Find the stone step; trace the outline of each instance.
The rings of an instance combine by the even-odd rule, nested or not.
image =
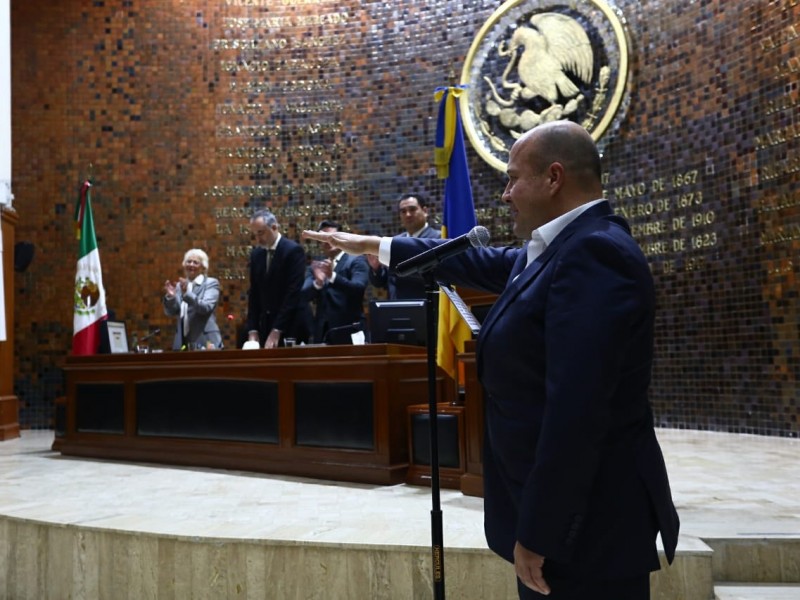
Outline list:
[[[715,596],[715,600],[800,600],[800,583],[789,583],[785,584],[775,583],[716,583],[714,586]]]

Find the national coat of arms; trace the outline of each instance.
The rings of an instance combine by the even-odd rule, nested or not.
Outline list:
[[[480,155],[495,168],[504,172],[511,144],[526,131],[551,120],[568,119],[581,124],[598,142],[623,115],[628,99],[628,65],[629,43],[621,17],[602,0],[579,0],[560,3],[542,0],[510,0],[501,6],[482,27],[469,52],[462,73],[462,84],[468,85],[469,93],[462,96],[462,113],[468,137]]]

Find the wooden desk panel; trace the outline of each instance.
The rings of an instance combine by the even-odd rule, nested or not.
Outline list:
[[[259,350],[236,350],[100,355],[66,359],[66,423],[63,434],[56,437],[53,449],[67,455],[234,469],[379,484],[403,483],[408,466],[406,407],[427,400],[427,359],[424,347],[377,344],[360,346],[316,346]],[[219,390],[251,389],[271,382],[277,389],[277,437],[259,437],[261,430],[249,423],[246,439],[231,439],[232,426],[215,421],[236,419],[236,396]],[[338,388],[353,390],[359,412],[347,415],[347,395],[335,397],[336,411],[319,410],[324,419],[314,424],[312,415],[302,414],[301,445],[297,443],[296,387],[314,390],[319,386],[333,395]],[[198,398],[197,414],[170,430],[169,420],[187,414],[187,401],[175,402],[173,407],[158,404],[171,402],[153,394],[178,394],[185,387],[193,398]],[[438,378],[439,400],[451,400],[453,384],[441,371]],[[245,413],[268,423],[271,415],[249,401]],[[363,417],[365,390],[372,388],[372,420]],[[308,407],[325,400],[311,395],[302,404]],[[103,407],[104,393],[118,406]],[[109,427],[86,427],[86,423],[111,423]],[[372,444],[364,431],[372,426]],[[343,441],[333,440],[339,427]],[[149,423],[146,431],[139,429],[139,423]],[[163,422],[154,427],[154,415]],[[328,421],[342,418],[332,426]],[[142,414],[149,409],[148,420]]]

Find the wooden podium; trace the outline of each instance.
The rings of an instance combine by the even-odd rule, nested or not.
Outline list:
[[[437,423],[439,454],[439,483],[441,488],[461,490],[461,483],[465,470],[465,432],[464,428],[465,414],[464,405],[441,402],[437,404]],[[407,407],[410,463],[405,483],[413,485],[431,486],[430,418],[428,404],[419,404]]]
[[[376,484],[403,483],[409,464],[406,407],[427,399],[427,361],[424,347],[378,344],[358,346],[305,346],[267,350],[218,350],[145,354],[114,354],[67,358],[65,367],[66,397],[53,448],[66,455],[234,469]],[[452,384],[442,373],[438,379],[440,397],[450,399]]]
[[[463,402],[440,402],[437,406],[437,420],[439,435],[439,483],[442,488],[459,489],[466,495],[483,497],[483,474],[482,461],[484,430],[484,402],[483,389],[478,379],[476,356],[476,339],[465,341],[464,352],[457,355],[456,360],[463,378]],[[411,461],[406,482],[415,485],[430,485],[431,478],[428,405],[409,406],[409,453]],[[459,289],[461,299],[473,315],[482,321],[495,301],[497,296],[468,289]],[[453,383],[453,397],[461,396]]]

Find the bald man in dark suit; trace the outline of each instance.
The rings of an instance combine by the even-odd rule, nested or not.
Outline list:
[[[478,376],[485,390],[486,430],[483,460],[486,538],[492,550],[515,565],[520,598],[562,600],[644,600],[650,598],[649,573],[660,568],[656,540],[660,532],[667,561],[673,561],[680,523],[673,503],[666,467],[656,436],[648,396],[653,361],[655,294],[650,268],[627,223],[603,199],[600,158],[592,138],[580,125],[567,121],[556,121],[535,127],[516,141],[510,153],[503,201],[510,206],[516,236],[530,241],[522,248],[474,248],[442,262],[435,270],[437,279],[499,294],[480,331],[477,348]],[[347,252],[376,254],[391,267],[441,242],[408,238],[381,238],[334,233],[326,240]],[[305,231],[304,236],[322,240],[322,234]]]

